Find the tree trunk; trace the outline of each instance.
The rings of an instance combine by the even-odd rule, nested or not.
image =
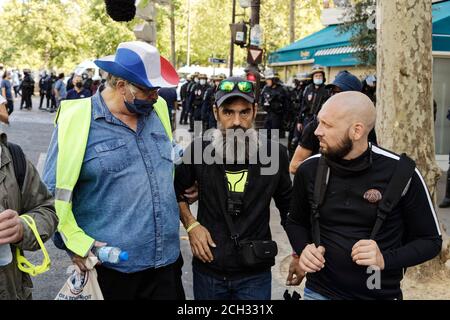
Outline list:
[[[432,5],[431,0],[378,0],[377,24],[378,28],[377,39],[377,68],[378,74],[377,85],[377,133],[380,145],[399,154],[405,152],[415,160],[418,168],[424,177],[435,204],[437,182],[440,176],[441,172],[435,161],[435,144],[432,99]],[[435,259],[410,270],[407,275],[423,278],[445,271],[444,264],[448,257],[448,246],[445,240],[442,254]],[[444,240],[448,237],[443,235]]]
[[[290,43],[291,43],[295,42],[295,9],[296,1],[294,0],[290,0],[290,17],[289,21],[290,35]]]
[[[170,24],[171,44],[171,60],[172,64],[176,69],[176,60],[175,35],[175,9],[174,0],[170,0]]]
[[[188,0],[188,4],[187,23],[187,60],[186,65],[189,66],[190,66],[190,61],[191,43],[191,33],[190,24],[191,16],[190,18],[191,12],[191,0]]]

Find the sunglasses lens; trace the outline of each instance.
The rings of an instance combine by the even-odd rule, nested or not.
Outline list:
[[[251,82],[245,81],[243,81],[238,83],[238,87],[241,92],[248,93],[252,92],[253,87]]]
[[[230,92],[233,90],[235,85],[234,82],[228,81],[222,81],[219,88],[221,91]]]

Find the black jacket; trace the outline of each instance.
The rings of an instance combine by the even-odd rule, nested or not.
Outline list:
[[[266,85],[263,89],[260,96],[260,105],[265,111],[274,113],[279,114],[283,113],[288,107],[289,102],[288,95],[286,90],[282,84],[279,83],[274,86],[270,87]]]
[[[190,97],[190,102],[192,107],[196,108],[201,107],[206,90],[210,87],[206,84],[202,85],[198,83],[199,84],[194,84],[196,85],[191,88]]]
[[[197,220],[208,229],[217,247],[211,248],[214,258],[212,263],[202,263],[199,259],[193,258],[193,266],[204,273],[221,278],[239,278],[269,269],[271,265],[259,270],[250,269],[243,266],[239,258],[237,250],[225,220],[225,214],[227,214],[227,188],[225,177],[225,166],[216,164],[211,165],[181,164],[176,168],[175,181],[175,188],[178,201],[183,201],[183,194],[187,187],[191,187],[197,180],[199,187],[199,202]],[[279,145],[279,154],[275,157],[279,164],[279,168],[274,175],[261,175],[260,168],[264,165],[258,164],[249,165],[248,184],[244,193],[243,202],[243,209],[241,215],[233,219],[240,235],[240,240],[271,240],[271,234],[269,225],[270,215],[270,204],[273,197],[280,213],[283,226],[289,209],[292,188],[292,184],[288,170],[289,164],[286,147]],[[186,151],[183,159],[192,159],[194,142]],[[204,143],[203,149],[209,144]]]
[[[316,88],[315,84],[309,84],[304,91],[301,108],[300,112],[299,121],[302,122],[307,118],[317,115],[320,110],[329,97],[329,91],[326,89],[324,84]]]
[[[307,274],[306,287],[332,299],[395,299],[401,297],[400,281],[403,277],[403,269],[422,263],[434,257],[440,252],[442,241],[437,218],[429,193],[420,172],[416,169],[406,192],[398,204],[384,222],[375,239],[384,257],[385,268],[381,273],[381,289],[368,289],[367,282],[373,273],[368,273],[368,269],[353,262],[351,256],[352,248],[358,241],[369,239],[377,214],[377,205],[364,199],[365,193],[374,188],[383,194],[393,174],[399,157],[389,151],[373,146],[357,159],[330,163],[331,172],[323,206],[320,210],[320,223],[321,245],[325,247],[325,266],[320,272]],[[285,224],[288,236],[295,251],[300,254],[306,245],[312,243],[311,234],[311,204],[319,155],[307,159],[298,169],[294,181],[291,212]]]

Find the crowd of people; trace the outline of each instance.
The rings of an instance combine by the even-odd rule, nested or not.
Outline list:
[[[441,250],[442,236],[434,207],[422,176],[411,159],[376,146],[374,77],[365,79],[365,84],[347,71],[340,72],[331,84],[327,85],[323,68],[315,66],[311,73],[296,76],[294,89],[287,89],[274,72],[265,74],[266,83],[258,100],[255,83],[244,78],[219,75],[208,80],[204,74],[193,74],[181,89],[182,112],[179,123],[189,125],[192,133],[196,120],[212,132],[212,136],[197,135],[181,155],[182,161],[175,161],[177,143],[174,139],[167,100],[174,101],[173,88],[179,83],[176,71],[154,46],[138,41],[120,43],[114,56],[97,59],[94,63],[107,74],[105,82],[96,84],[87,77],[76,75],[66,84],[63,76],[42,75],[39,85],[50,109],[60,108],[49,148],[42,179],[20,150],[8,142],[5,134],[0,135],[1,180],[0,207],[0,245],[9,245],[13,254],[12,261],[1,268],[0,299],[31,299],[29,271],[17,263],[23,250],[35,250],[52,235],[57,247],[66,251],[80,273],[89,270],[89,259],[105,244],[128,251],[129,259],[116,264],[103,261],[95,266],[103,298],[110,300],[146,299],[185,300],[182,278],[183,257],[180,248],[180,220],[187,233],[192,253],[193,289],[195,300],[269,300],[272,296],[272,270],[279,245],[272,238],[270,224],[272,199],[279,213],[292,253],[286,284],[296,287],[306,278],[304,300],[378,299],[391,300],[402,299],[401,283],[405,269],[436,257]],[[255,125],[259,107],[267,112],[265,124],[270,134],[260,134]],[[277,140],[274,129],[289,131],[291,153]],[[7,102],[0,101],[0,120],[5,118]],[[27,214],[37,228],[30,227],[22,213]],[[190,210],[193,202],[199,202],[197,215]]]
[[[55,72],[42,71],[39,76],[39,80],[36,82],[30,69],[24,69],[22,73],[17,69],[7,69],[0,63],[0,95],[7,100],[7,109],[9,116],[14,110],[14,100],[21,97],[20,104],[20,110],[32,110],[33,106],[32,98],[35,94],[36,89],[40,97],[38,109],[52,113],[56,111],[62,101],[89,97],[93,95],[104,80],[99,76],[94,76],[90,70],[79,74],[72,73],[67,80],[64,73],[59,73],[57,76]]]

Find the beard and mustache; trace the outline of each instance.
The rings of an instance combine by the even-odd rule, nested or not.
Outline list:
[[[335,147],[328,147],[328,150],[324,150],[324,148],[320,146],[320,153],[324,155],[325,157],[334,162],[341,160],[347,155],[350,153],[353,148],[353,142],[349,137],[348,132],[347,134],[344,138],[339,141]]]
[[[211,145],[214,151],[216,160],[217,159],[223,160],[223,163],[230,164],[236,164],[253,163],[256,159],[259,143],[259,139],[258,132],[253,128],[246,129],[240,126],[235,126],[227,129],[222,128],[213,130],[211,138]]]

